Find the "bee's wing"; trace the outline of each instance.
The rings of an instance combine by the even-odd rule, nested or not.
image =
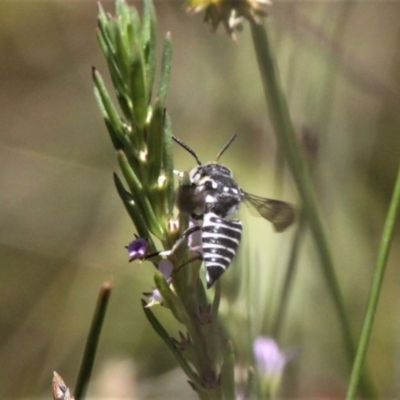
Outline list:
[[[295,211],[293,205],[282,201],[269,199],[250,194],[246,192],[243,192],[245,201],[253,206],[258,212],[261,216],[269,221],[273,224],[276,231],[281,232],[283,231],[292,224],[295,218]]]

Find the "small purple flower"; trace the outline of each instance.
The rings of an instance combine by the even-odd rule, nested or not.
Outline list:
[[[174,267],[172,263],[167,259],[162,259],[159,263],[157,268],[163,275],[167,282],[170,280],[173,270]]]
[[[145,239],[136,237],[136,239],[131,242],[130,242],[128,246],[125,246],[128,251],[129,255],[129,262],[131,262],[135,260],[143,260],[145,257],[147,253],[148,247],[149,245],[147,240]]]
[[[264,395],[275,393],[278,388],[284,369],[288,361],[290,361],[295,355],[294,349],[282,351],[271,337],[259,336],[253,341],[253,350],[262,390]]]
[[[158,265],[158,269],[163,275],[167,282],[170,283],[171,281],[171,277],[173,270],[174,267],[172,263],[167,259],[162,259]],[[148,301],[146,307],[151,307],[155,305],[162,305],[163,301],[162,295],[161,294],[158,289],[154,289],[152,292],[142,293],[147,296],[148,296]]]
[[[162,295],[161,294],[158,289],[155,289],[151,292],[146,292],[142,294],[149,297],[148,298],[147,303],[145,307],[148,308],[149,308],[156,305],[162,305],[163,301]]]
[[[255,339],[253,346],[253,350],[258,371],[260,375],[267,376],[273,376],[281,374],[288,360],[288,358],[286,354],[280,350],[276,342],[272,338],[260,336]]]

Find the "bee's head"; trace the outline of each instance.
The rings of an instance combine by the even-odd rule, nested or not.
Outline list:
[[[216,162],[210,163],[199,165],[192,169],[189,174],[190,181],[194,184],[198,186],[203,184],[211,177],[218,175],[223,175],[228,177],[232,177],[232,171],[227,167]]]
[[[221,175],[229,177],[232,177],[232,173],[230,169],[218,163],[219,159],[222,155],[228,148],[236,137],[236,135],[233,135],[218,154],[215,162],[212,163],[202,164],[197,155],[192,149],[182,142],[177,138],[173,136],[173,139],[193,156],[196,160],[198,165],[190,171],[189,176],[192,183],[196,185],[202,185],[211,177],[215,175]]]

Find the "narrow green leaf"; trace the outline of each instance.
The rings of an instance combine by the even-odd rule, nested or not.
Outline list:
[[[105,14],[103,8],[102,11],[97,20],[97,24],[98,30],[97,35],[103,37],[104,43],[106,44],[106,48],[102,49],[105,56],[110,55],[115,55],[116,52],[115,49],[112,29],[110,28],[113,24],[114,19],[109,17]]]
[[[156,16],[153,4],[151,0],[144,0],[143,22],[142,35],[142,42],[143,50],[146,66],[146,77],[148,92],[148,99],[151,99],[152,95],[152,90],[154,82],[156,71]]]
[[[116,14],[117,16],[123,13],[124,6],[125,7],[127,7],[126,1],[124,0],[116,0],[115,2],[115,6]]]
[[[287,316],[289,305],[289,300],[293,292],[293,286],[295,282],[295,277],[298,265],[297,265],[299,254],[301,250],[301,244],[305,237],[306,221],[302,210],[298,218],[298,222],[290,247],[289,260],[288,258],[283,285],[278,292],[279,294],[278,306],[274,313],[275,315],[271,330],[271,336],[275,338],[279,338],[285,324],[285,319]],[[268,313],[268,308],[264,314],[264,318],[270,317],[273,311],[271,307]],[[259,324],[261,326],[267,326],[267,322]]]
[[[121,133],[123,128],[122,127],[122,122],[114,106],[112,101],[106,88],[103,80],[99,72],[93,67],[92,74],[95,86],[95,95],[104,118],[109,120],[115,131]]]
[[[175,202],[175,192],[174,175],[173,148],[173,144],[171,126],[171,121],[167,112],[165,115],[164,129],[163,166],[167,181],[166,196],[168,214],[172,215]]]
[[[114,149],[118,151],[123,149],[123,144],[119,138],[120,134],[115,130],[113,125],[111,124],[109,120],[105,118],[104,121],[113,145]]]
[[[154,6],[152,0],[144,0],[144,5],[142,23],[142,42],[144,46],[148,43],[153,43],[155,46],[156,34],[156,16]]]
[[[129,8],[132,31],[130,34],[131,35],[130,40],[131,45],[135,44],[142,45],[141,36],[142,27],[142,23],[137,10],[133,7]]]
[[[149,132],[147,140],[148,160],[148,181],[152,189],[156,188],[158,179],[161,173],[161,169],[163,160],[163,151],[164,145],[163,141],[164,125],[164,121],[165,117],[164,110],[161,105],[158,98],[154,107],[149,128]]]
[[[99,32],[97,35],[97,39],[99,46],[102,50],[106,58],[107,64],[114,88],[118,102],[123,113],[126,119],[130,120],[131,116],[131,103],[129,99],[129,95],[128,90],[126,84],[123,79],[121,73],[117,64],[115,60],[115,54],[110,53],[108,48],[103,36]]]
[[[107,58],[107,63],[117,99],[125,118],[129,121],[131,118],[132,101],[131,103],[130,96],[129,87],[123,77],[114,56]]]
[[[103,34],[101,30],[98,30],[96,37],[98,44],[106,60],[110,57],[111,53],[111,51],[107,42],[107,40]]]
[[[137,172],[139,181],[145,186],[145,181],[144,177],[140,175],[140,169],[141,163],[139,160],[139,153],[138,149],[137,142],[132,139],[135,139],[135,135],[128,132],[128,128],[126,128],[127,133],[123,134],[120,138],[122,145],[123,143],[123,148],[125,155],[127,158],[129,163],[133,170]]]
[[[103,14],[99,16],[98,23],[99,28],[96,36],[99,45],[106,59],[115,88],[116,92],[124,88],[124,80],[121,73],[119,64],[119,60],[117,56],[116,41],[116,32],[118,25],[115,19],[109,20]]]
[[[235,379],[234,374],[235,358],[233,349],[233,345],[231,341],[227,341],[229,342],[226,344],[223,356],[223,361],[221,375],[221,382],[223,394],[225,399],[235,399]]]
[[[167,307],[171,310],[176,319],[180,322],[186,325],[187,327],[191,325],[190,319],[181,301],[177,296],[171,289],[165,278],[161,273],[157,271],[154,276],[154,280],[158,290],[159,290]]]
[[[125,43],[125,45],[129,47],[129,58],[131,58],[130,52],[133,45],[138,43],[140,46],[141,37],[140,33],[141,29],[141,22],[137,11],[134,7],[130,7],[125,3],[119,10],[118,16],[119,28]]]
[[[117,156],[121,169],[124,174],[125,179],[136,202],[136,198],[140,199],[137,202],[140,206],[140,200],[144,200],[142,199],[147,196],[142,185],[134,170],[133,170],[126,157],[126,154],[122,151],[118,151]],[[142,211],[143,213],[143,208]]]
[[[162,59],[162,63],[160,81],[159,85],[158,96],[161,100],[162,105],[165,106],[166,99],[169,82],[171,70],[172,58],[172,49],[171,34],[167,33],[164,41],[164,45]]]
[[[116,60],[116,54],[114,45],[108,37],[104,35],[99,31],[96,36],[98,44],[102,51],[106,59],[108,66],[110,74],[114,87],[118,101],[123,112],[126,118],[130,119],[131,115],[130,108],[131,103],[129,99],[128,87],[122,76],[119,65]]]
[[[103,53],[106,59],[112,78],[114,74],[118,79],[117,81],[118,85],[117,87],[122,86],[124,82],[121,73],[118,63],[117,53],[115,40],[110,36],[108,26],[105,30],[99,29],[96,36],[99,46]],[[112,24],[113,28],[111,29],[115,29],[115,23]]]
[[[110,295],[111,293],[111,284],[108,282],[104,282],[99,293],[96,307],[87,339],[81,364],[76,385],[75,387],[74,396],[76,400],[84,399],[91,376],[102,328],[106,313]]]
[[[145,315],[155,331],[162,339],[173,354],[177,360],[179,364],[188,377],[196,386],[199,390],[202,386],[200,380],[198,376],[192,369],[175,345],[167,332],[149,308],[146,308],[146,302],[142,300],[142,305]]]
[[[144,219],[131,195],[125,188],[118,175],[114,172],[114,182],[118,193],[122,201],[136,228],[137,232],[139,236],[148,240],[151,246],[155,249],[155,246],[150,234],[149,230]]]
[[[128,122],[131,118],[131,108],[132,104],[130,100],[128,95],[127,90],[118,90],[116,89],[115,91],[118,102],[120,106],[122,113]],[[116,83],[114,83],[114,78],[113,81],[114,87],[118,87]]]
[[[348,400],[354,400],[356,397],[359,383],[362,377],[362,371],[372,331],[381,291],[389,256],[390,248],[392,242],[400,207],[400,167],[399,167],[396,181],[393,193],[385,223],[380,243],[376,268],[374,273],[363,324],[355,360],[353,366],[346,398]]]
[[[107,60],[110,58],[115,58],[116,52],[114,42],[110,33],[110,30],[108,25],[106,26],[99,26],[97,33],[97,39],[100,45],[100,47],[104,55]],[[101,38],[101,42],[100,44],[100,40]]]
[[[98,23],[99,35],[103,36],[108,49],[110,51],[114,50],[114,54],[115,53],[115,49],[113,49],[112,43],[108,26],[109,26],[109,22],[110,20],[106,14],[101,4],[99,2],[98,5],[99,10],[98,19]]]
[[[130,11],[128,14],[129,21],[126,26],[126,34],[129,45],[132,46],[132,45],[135,41],[135,28],[132,23],[130,16]]]
[[[131,49],[131,45],[129,42],[126,34],[121,27],[121,23],[118,19],[118,23],[114,23],[112,27],[114,31],[115,39],[116,50],[115,59],[121,73],[124,82],[130,82],[130,69],[132,54]]]
[[[131,23],[131,17],[130,12],[131,8],[126,2],[122,2],[117,5],[116,14],[119,21],[119,25],[120,29],[124,31],[124,34],[127,34],[128,28]],[[128,35],[126,39],[129,39]]]
[[[129,132],[123,134],[120,138],[120,140],[123,145],[123,149],[125,154],[132,169],[138,173],[140,173],[140,161],[138,160],[139,156],[137,147],[136,142],[133,142],[134,136]],[[138,175],[138,179],[143,185],[145,181],[142,176]],[[128,131],[128,127],[124,130]]]
[[[147,93],[144,61],[142,53],[137,44],[135,44],[132,49],[132,60],[130,68],[131,96],[133,103],[133,113],[132,118],[135,123],[140,130],[144,127],[146,122],[148,102]]]
[[[150,231],[157,237],[162,241],[164,237],[164,234],[158,222],[151,205],[139,179],[129,163],[124,152],[122,151],[117,151],[117,157],[121,170],[130,189],[133,198],[139,209],[146,221]]]

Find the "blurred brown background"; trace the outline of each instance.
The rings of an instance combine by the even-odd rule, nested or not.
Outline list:
[[[128,264],[124,247],[132,238],[134,230],[113,187],[112,172],[117,170],[113,151],[93,95],[90,66],[95,65],[106,78],[108,73],[95,40],[97,8],[95,1],[0,2],[0,398],[51,397],[52,370],[58,371],[73,388],[100,283],[110,279],[114,287],[100,344],[91,394],[113,398],[131,397],[150,398],[195,398],[168,350],[150,328],[140,308],[141,293],[152,288],[151,267]],[[311,149],[315,185],[338,272],[355,330],[359,331],[386,212],[398,166],[400,151],[400,2],[277,2],[272,8],[268,22],[294,123],[300,134],[306,134]],[[203,161],[213,160],[220,148],[234,132],[239,136],[222,161],[233,168],[239,183],[249,192],[297,202],[296,193],[288,173],[283,191],[274,184],[275,141],[268,119],[248,25],[234,44],[221,30],[215,35],[209,33],[200,16],[187,16],[178,1],[157,1],[159,44],[166,31],[171,31],[174,45],[173,66],[168,102],[174,133],[196,150]],[[284,332],[280,340],[283,346],[296,346],[301,350],[284,380],[283,396],[301,398],[339,396],[346,386],[348,371],[337,321],[311,240],[305,235]],[[399,240],[396,234],[368,358],[372,377],[383,397],[399,395],[400,354],[399,343]],[[244,258],[251,257],[249,265],[259,284],[253,291],[268,303],[281,283],[292,231],[276,237],[267,223],[251,218],[245,210],[246,232]],[[177,168],[189,169],[194,160],[177,148]],[[168,325],[169,315],[159,309],[158,315]],[[105,9],[113,11],[113,3],[105,2]],[[267,306],[255,307],[263,315]]]

